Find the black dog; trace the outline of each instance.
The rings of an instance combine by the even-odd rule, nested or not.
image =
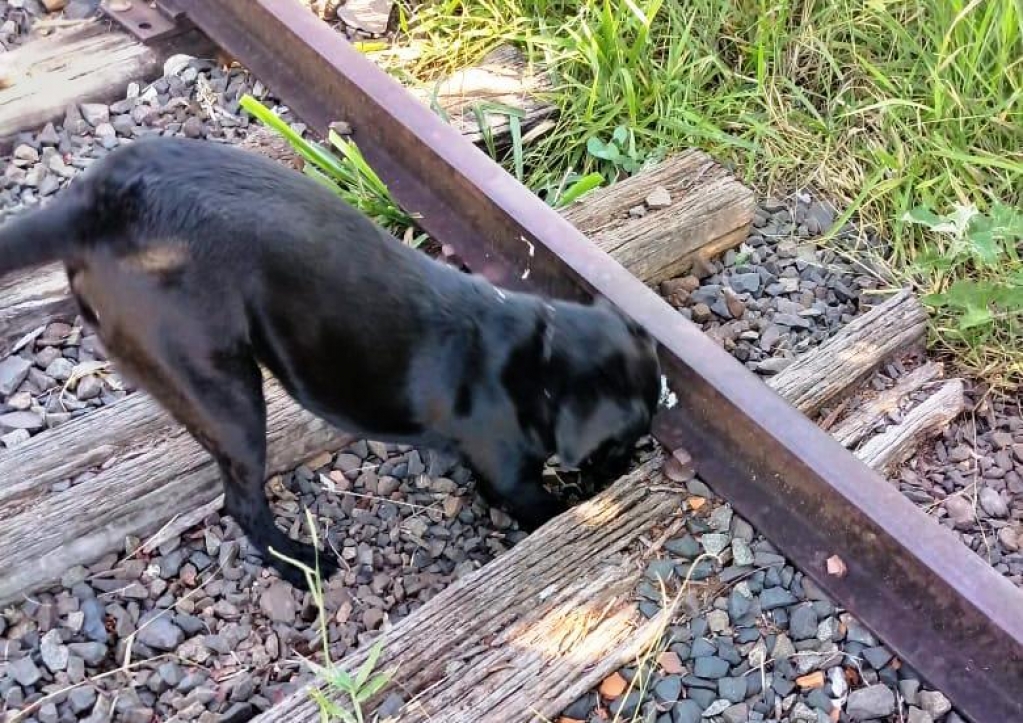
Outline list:
[[[266,366],[300,404],[338,427],[383,441],[424,445],[460,453],[479,474],[485,496],[506,506],[526,529],[533,529],[561,511],[564,505],[541,486],[542,465],[555,451],[564,465],[602,466],[607,474],[623,472],[638,438],[646,433],[658,400],[660,374],[652,338],[605,302],[587,306],[504,291],[407,247],[314,180],[250,152],[208,142],[165,138],[142,140],[116,150],[90,168],[46,208],[23,214],[0,229],[0,276],[22,267],[62,260],[83,317],[95,329],[117,365],[162,404],[211,454],[222,471],[227,509],[259,550],[293,584],[305,586],[301,573],[267,555],[268,547],[312,564],[314,547],[292,540],[276,527],[265,496],[265,412],[260,365]],[[332,560],[320,561],[326,577],[337,568]]]

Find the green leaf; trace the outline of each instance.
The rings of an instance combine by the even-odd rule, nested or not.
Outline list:
[[[1003,255],[1004,251],[1001,245],[996,239],[994,233],[990,231],[977,231],[968,233],[967,240],[972,253],[980,263],[986,266],[992,266],[997,264]]]
[[[919,206],[910,210],[903,214],[902,220],[906,222],[925,226],[929,228],[933,228],[948,221],[946,218],[936,215],[928,208],[924,206]]]
[[[314,164],[329,174],[344,177],[345,171],[336,158],[320,146],[305,139],[268,108],[248,93],[239,100],[241,107],[254,116],[261,122],[284,136],[300,155],[306,160]]]
[[[624,126],[620,125],[615,128],[612,136],[613,140],[620,146],[624,147],[628,143],[629,135],[628,129]]]
[[[592,135],[587,141],[586,147],[588,153],[598,158],[605,158],[604,154],[605,152],[605,144],[598,138]]]
[[[386,686],[390,681],[390,676],[383,673],[376,675],[368,681],[364,687],[359,690],[356,697],[360,703],[370,699]]]
[[[368,652],[366,661],[360,669],[356,678],[356,689],[361,689],[366,682],[376,665],[377,661],[383,650],[384,640],[382,636],[371,648]]]
[[[521,183],[524,179],[524,158],[520,117],[515,115],[509,115],[509,126],[512,142],[513,160],[516,179]]]
[[[560,208],[569,205],[590,191],[602,185],[605,181],[605,177],[596,171],[578,179],[556,200],[555,207]]]
[[[948,302],[945,294],[941,293],[931,293],[920,296],[921,303],[936,308],[940,308],[946,306]]]
[[[987,325],[991,323],[993,319],[990,309],[986,306],[982,307],[972,306],[966,309],[958,318],[958,326],[960,331],[964,331]]]

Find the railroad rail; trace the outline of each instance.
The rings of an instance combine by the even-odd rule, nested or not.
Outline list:
[[[806,417],[813,407],[799,408],[759,380],[660,297],[415,98],[295,0],[158,0],[143,19],[114,10],[108,12],[146,41],[161,41],[197,29],[255,74],[305,122],[321,135],[337,120],[349,124],[355,142],[394,195],[432,237],[453,249],[469,268],[498,284],[568,298],[604,296],[657,337],[668,383],[679,403],[656,417],[653,434],[669,453],[691,453],[697,473],[768,537],[827,593],[856,615],[976,723],[1023,721],[1023,594],[905,498],[898,491]],[[844,562],[842,574],[829,574],[827,560],[837,556]],[[650,514],[665,514],[663,503]]]

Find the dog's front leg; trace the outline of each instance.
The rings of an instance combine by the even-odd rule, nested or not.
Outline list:
[[[565,503],[546,490],[541,483],[545,458],[505,445],[486,445],[467,454],[471,465],[480,477],[480,491],[489,504],[504,507],[518,522],[522,529],[531,532],[567,508]]]

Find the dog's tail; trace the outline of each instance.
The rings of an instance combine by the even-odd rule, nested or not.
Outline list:
[[[0,278],[14,271],[51,262],[65,260],[78,245],[82,217],[80,205],[70,198],[60,198],[53,201],[46,207],[20,213],[0,226]]]

